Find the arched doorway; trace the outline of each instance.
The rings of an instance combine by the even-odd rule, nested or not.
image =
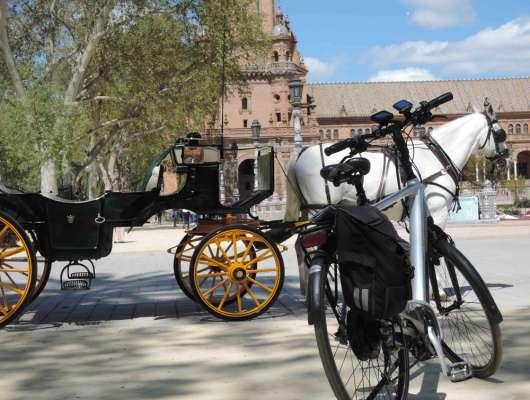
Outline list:
[[[517,172],[518,176],[522,178],[529,179],[530,177],[530,151],[522,151],[524,152],[519,153],[517,157]]]
[[[239,198],[244,199],[250,196],[254,188],[254,159],[246,159],[239,164],[238,169],[238,184]]]

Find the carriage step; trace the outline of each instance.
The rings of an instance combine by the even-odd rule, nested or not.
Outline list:
[[[89,272],[76,272],[68,274],[68,278],[71,280],[90,279],[95,279],[95,277],[93,273]]]
[[[90,286],[90,281],[78,279],[74,279],[76,280],[67,280],[62,282],[61,289],[64,290],[89,290],[91,285]]]

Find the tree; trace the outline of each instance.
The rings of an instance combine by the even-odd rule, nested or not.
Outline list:
[[[138,166],[147,164],[143,158],[151,157],[177,135],[191,129],[203,128],[205,121],[215,119],[221,87],[222,63],[227,85],[234,87],[244,84],[245,77],[240,70],[241,63],[264,51],[268,39],[262,34],[257,17],[250,13],[251,0],[182,0],[92,1],[30,0],[11,2],[0,0],[0,89],[3,94],[0,138],[0,149],[10,154],[10,170],[19,174],[35,166],[22,162],[24,154],[38,154],[34,162],[41,167],[40,179],[42,192],[57,192],[56,169],[62,181],[80,188],[85,185],[93,195],[98,174],[112,188],[124,189],[138,178]],[[28,140],[8,145],[15,132],[23,132]]]

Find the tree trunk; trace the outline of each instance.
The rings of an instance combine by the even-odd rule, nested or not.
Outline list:
[[[4,55],[4,60],[16,94],[19,99],[25,100],[25,90],[20,76],[16,67],[14,59],[8,39],[7,32],[7,6],[5,0],[0,0],[0,47]]]
[[[41,193],[45,195],[47,194],[56,195],[58,194],[57,180],[56,173],[55,165],[53,160],[47,160],[42,164],[41,169]]]

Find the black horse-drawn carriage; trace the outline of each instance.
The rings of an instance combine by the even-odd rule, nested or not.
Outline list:
[[[61,275],[62,289],[88,289],[95,276],[93,260],[108,256],[112,249],[114,227],[140,227],[153,216],[169,209],[187,209],[199,214],[198,225],[190,230],[175,249],[174,271],[177,281],[185,293],[213,314],[226,319],[246,319],[255,317],[266,310],[276,298],[283,283],[283,263],[277,246],[260,229],[260,221],[251,217],[251,208],[271,195],[274,189],[274,152],[272,148],[253,149],[257,161],[254,187],[244,197],[229,205],[220,203],[220,172],[223,165],[222,146],[201,144],[195,139],[181,141],[165,150],[151,166],[145,178],[142,191],[125,193],[108,191],[95,200],[73,201],[37,193],[23,193],[0,186],[0,328],[20,315],[26,306],[39,295],[47,283],[52,263],[65,262]]]

